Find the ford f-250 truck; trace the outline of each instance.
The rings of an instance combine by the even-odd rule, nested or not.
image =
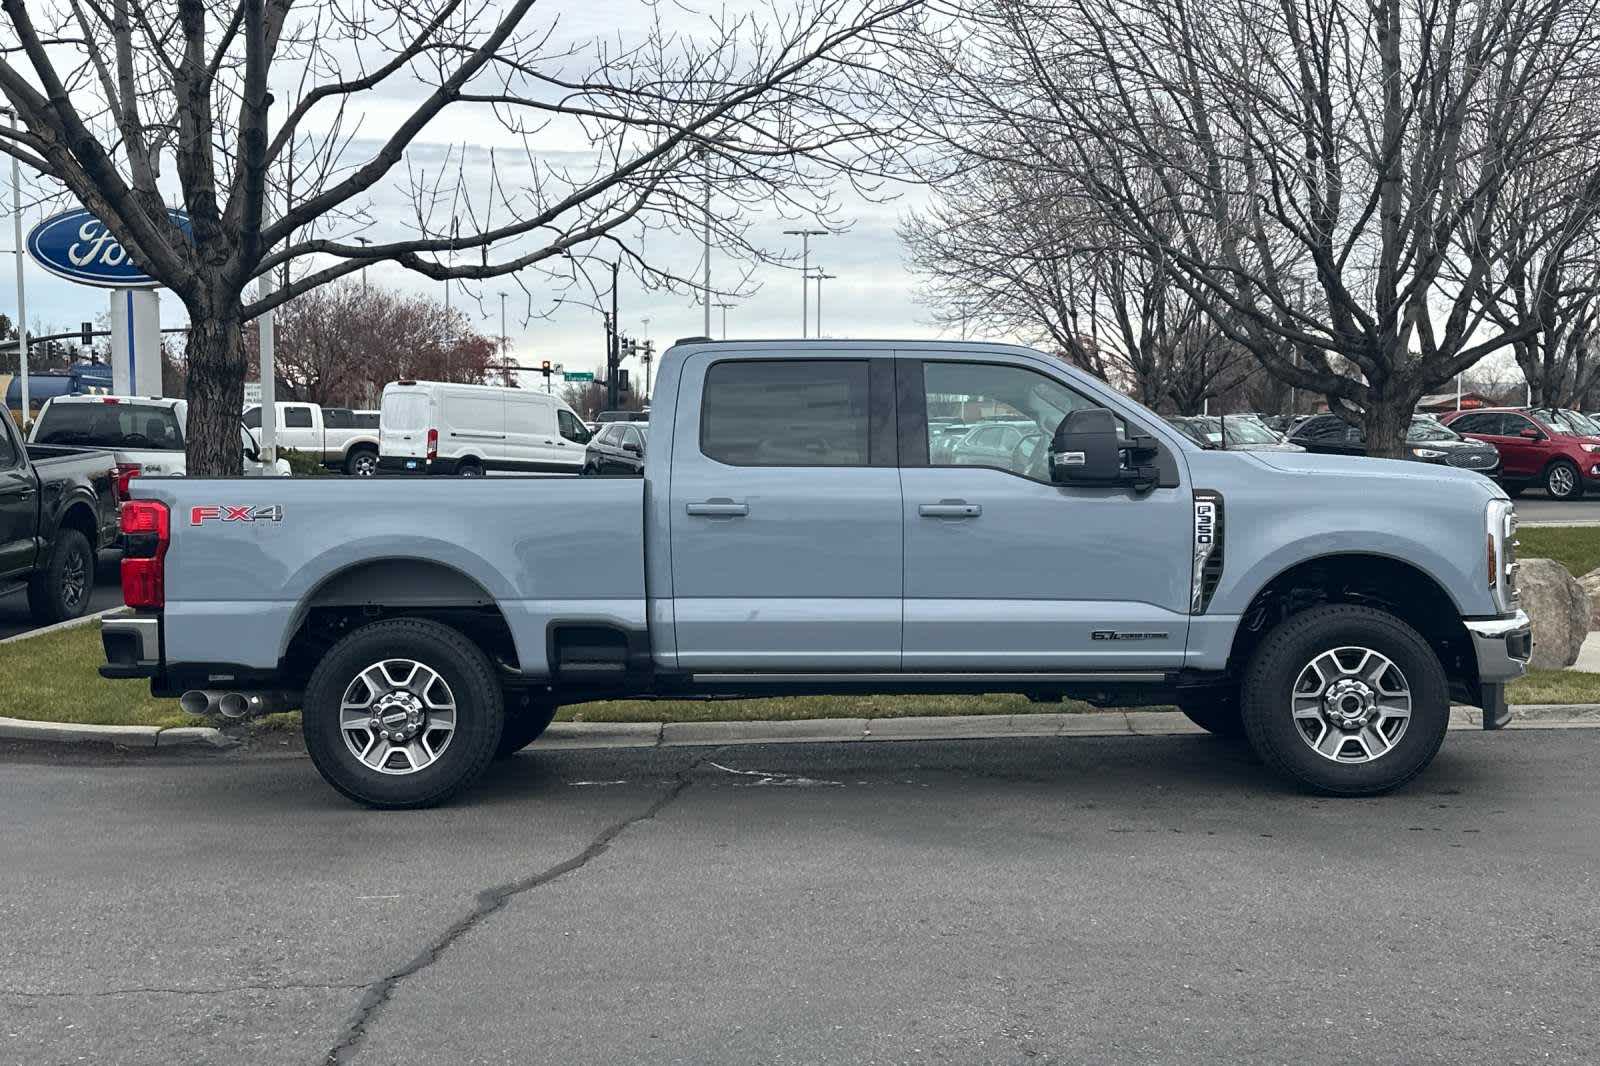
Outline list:
[[[300,705],[306,744],[319,772],[346,796],[379,807],[413,807],[438,802],[541,733],[559,705],[601,698],[704,697],[843,692],[1015,692],[1120,706],[1172,702],[1213,733],[1245,737],[1269,764],[1316,791],[1363,796],[1395,788],[1425,768],[1444,738],[1452,698],[1483,708],[1488,729],[1506,724],[1505,684],[1523,671],[1532,644],[1517,598],[1513,507],[1496,484],[1476,473],[1383,460],[1302,453],[1207,451],[1105,384],[1025,347],[945,342],[694,342],[672,347],[660,365],[643,479],[523,478],[485,481],[139,480],[125,509],[124,595],[137,612],[103,622],[107,677],[140,677],[192,710],[242,714]],[[929,419],[1033,423],[1011,452],[983,466],[929,460]]]

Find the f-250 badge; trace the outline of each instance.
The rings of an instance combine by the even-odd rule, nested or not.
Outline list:
[[[258,507],[221,505],[223,506],[196,506],[191,509],[190,522],[191,526],[199,526],[210,521],[233,522],[281,522],[283,514],[281,505],[262,506]]]

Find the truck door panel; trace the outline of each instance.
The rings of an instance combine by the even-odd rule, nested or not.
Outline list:
[[[39,504],[36,481],[25,460],[19,438],[11,432],[10,424],[0,424],[0,578],[7,578],[30,570],[34,563],[34,548]],[[0,413],[0,421],[10,422],[5,414]]]

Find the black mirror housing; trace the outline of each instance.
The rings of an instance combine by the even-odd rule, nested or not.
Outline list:
[[[1096,408],[1071,411],[1056,429],[1051,446],[1050,465],[1052,481],[1082,485],[1114,485],[1123,481],[1120,450],[1115,417],[1110,411]]]

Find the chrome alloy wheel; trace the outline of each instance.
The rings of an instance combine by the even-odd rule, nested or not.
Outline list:
[[[1572,468],[1564,464],[1560,464],[1550,469],[1547,479],[1547,490],[1550,494],[1559,498],[1564,498],[1572,494],[1576,485],[1576,479]]]
[[[436,670],[411,659],[389,659],[365,667],[347,686],[340,705],[340,729],[350,753],[368,768],[391,776],[415,773],[435,763],[449,746],[456,728],[456,704],[452,691]]]
[[[1413,704],[1407,679],[1391,659],[1369,648],[1346,646],[1319,653],[1302,669],[1295,683],[1292,698],[1293,721],[1302,739],[1322,757],[1341,763],[1366,763],[1382,757],[1394,748],[1407,729]]]

